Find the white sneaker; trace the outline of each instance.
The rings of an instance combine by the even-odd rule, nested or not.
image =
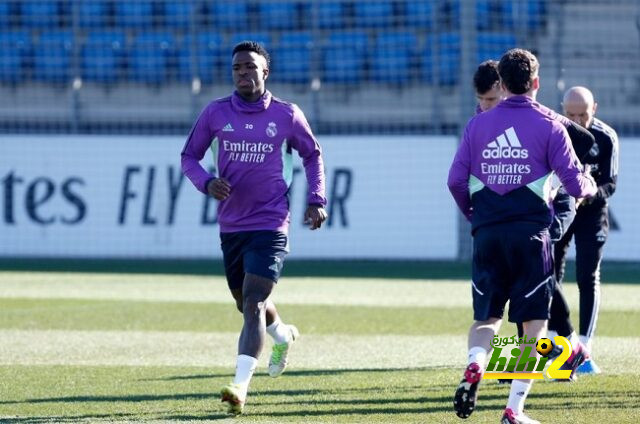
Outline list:
[[[293,325],[288,325],[290,334],[288,342],[273,345],[272,352],[269,363],[268,371],[270,376],[275,378],[281,375],[287,367],[290,348],[299,336],[299,330]]]
[[[540,424],[540,422],[536,420],[530,418],[523,413],[516,415],[512,409],[508,408],[504,412],[503,416],[500,422],[502,424]]]

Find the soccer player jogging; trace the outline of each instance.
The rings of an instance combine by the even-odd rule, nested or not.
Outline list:
[[[558,335],[568,338],[574,348],[571,356],[565,363],[561,369],[571,369],[571,380],[575,380],[576,376],[575,371],[584,361],[587,355],[586,350],[575,332],[570,319],[570,313],[568,305],[561,290],[562,285],[556,282],[551,307],[549,324],[550,330],[554,330],[554,335]],[[476,113],[480,113],[491,109],[504,99],[504,93],[500,86],[500,78],[498,72],[498,61],[488,60],[479,65],[473,77],[473,83],[478,103]],[[575,218],[576,212],[576,199],[570,196],[563,187],[555,185],[553,192],[553,219],[550,229],[550,239],[554,242],[558,241],[564,235]],[[542,105],[538,104],[540,111],[546,114],[551,118],[559,121],[566,128],[576,155],[582,164],[595,144],[595,139],[592,134],[580,125]],[[517,323],[518,336],[522,337],[524,333],[521,323]],[[562,349],[556,345],[551,357],[558,356]],[[502,384],[511,384],[511,379],[499,379],[498,382]],[[556,322],[552,328],[552,322]]]
[[[468,337],[468,366],[454,396],[454,408],[459,417],[468,418],[475,408],[478,386],[483,374],[487,353],[491,349],[490,342],[500,327],[506,301],[510,302],[509,321],[523,323],[524,332],[530,337],[540,338],[544,334],[554,282],[553,265],[549,228],[552,218],[549,179],[554,171],[569,194],[574,197],[593,196],[596,191],[595,181],[588,175],[583,174],[564,125],[548,116],[535,100],[539,87],[538,62],[533,53],[520,49],[511,49],[501,58],[498,69],[506,99],[493,108],[472,118],[465,128],[462,140],[449,171],[448,186],[463,215],[471,221],[474,240],[472,283],[474,318]],[[502,420],[507,423],[534,423],[523,413],[524,403],[531,386],[532,379],[513,380],[509,399]]]
[[[566,256],[571,239],[575,238],[576,252],[576,272],[580,301],[580,342],[585,347],[587,360],[578,369],[578,373],[600,373],[599,369],[592,359],[592,344],[597,322],[600,302],[600,265],[609,229],[608,206],[608,199],[615,192],[618,172],[618,138],[616,132],[602,121],[594,117],[597,107],[592,93],[586,87],[572,87],[565,94],[563,100],[564,113],[568,118],[587,129],[595,138],[596,143],[583,160],[589,167],[598,187],[597,194],[581,203],[578,208],[575,219],[562,238],[555,244],[556,276],[559,283],[563,280],[566,262]],[[568,312],[568,308],[563,297],[553,298],[552,312],[549,328],[560,333],[566,331]]]
[[[247,41],[235,45],[232,54],[232,75],[236,90],[231,96],[215,100],[205,107],[196,121],[182,151],[182,170],[198,190],[219,200],[218,219],[225,272],[229,289],[245,321],[239,338],[236,372],[232,383],[222,389],[222,401],[229,403],[229,413],[238,414],[243,412],[249,385],[263,347],[266,332],[275,340],[269,364],[269,376],[278,377],[287,366],[290,347],[298,336],[298,331],[294,326],[284,324],[269,297],[279,278],[288,249],[289,202],[287,197],[292,178],[292,149],[302,157],[308,184],[308,204],[304,218],[312,230],[318,229],[326,219],[325,181],[321,149],[300,109],[273,96],[265,87],[270,62],[268,52],[259,43]],[[212,175],[199,163],[210,148],[213,153],[216,176]]]

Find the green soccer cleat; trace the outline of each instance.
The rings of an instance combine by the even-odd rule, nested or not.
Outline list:
[[[299,331],[295,326],[289,325],[290,336],[288,342],[273,345],[272,354],[269,361],[268,372],[271,377],[277,377],[281,375],[287,367],[290,348],[299,336]]]
[[[246,394],[243,398],[241,390],[240,385],[232,383],[222,388],[221,393],[221,402],[228,402],[228,413],[235,415],[239,415],[243,413],[244,406],[246,401]]]

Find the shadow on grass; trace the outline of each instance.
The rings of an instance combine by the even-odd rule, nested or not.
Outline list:
[[[385,396],[384,387],[361,389],[354,388],[329,392],[324,390],[285,390],[256,392],[252,397],[252,401],[247,410],[247,417],[256,416],[276,418],[281,417],[323,417],[349,415],[359,415],[363,417],[377,415],[452,413],[452,396],[446,395],[411,397],[411,394],[424,388],[413,386],[404,388],[407,393],[403,396]],[[577,407],[591,409],[608,409],[615,410],[640,407],[640,401],[636,390],[631,392],[623,391],[606,392],[594,390],[575,393],[533,393],[529,396],[531,409],[550,410],[565,410]],[[177,422],[196,421],[209,421],[229,419],[230,415],[220,412],[204,411],[199,414],[162,413],[140,414],[115,413],[111,414],[91,414],[75,416],[2,417],[0,421],[4,423],[36,424],[53,422],[66,423],[95,420],[127,420],[132,421],[165,420]],[[138,396],[90,396],[32,399],[21,402],[0,402],[3,404],[20,403],[69,402],[136,402],[174,400],[186,400],[218,398],[208,394],[178,394],[155,396],[148,395]],[[503,387],[489,387],[479,394],[478,410],[501,412],[508,397],[508,391]],[[296,396],[311,396],[323,394],[323,399],[294,399],[289,401],[265,402],[260,401],[260,397],[265,395]],[[381,398],[343,398],[358,393],[370,392],[370,390],[379,394]],[[442,390],[453,389],[453,386],[441,385]],[[279,406],[276,411],[271,410],[274,406]],[[424,390],[431,386],[425,385]],[[333,398],[326,398],[327,394]]]
[[[234,377],[234,373],[228,372],[230,373],[210,374],[204,374],[186,375],[174,376],[158,378],[142,379],[138,379],[137,381],[178,381],[189,380],[210,379],[221,378],[225,377],[226,378],[230,378]]]
[[[186,400],[218,399],[218,395],[211,393],[185,393],[187,394],[159,395],[142,395],[120,396],[75,396],[63,397],[41,398],[29,399],[17,401],[0,401],[1,405],[22,404],[27,404],[50,403],[58,402],[65,403],[88,402],[149,402],[173,400],[175,401]]]
[[[448,369],[446,366],[431,366],[427,367],[403,368],[355,368],[308,370],[290,370],[286,371],[286,377],[303,377],[340,375],[352,373],[376,373],[399,372],[419,372],[424,371]],[[141,379],[137,381],[177,381],[186,380],[213,379],[221,377],[233,377],[234,373],[224,373],[220,374],[201,374],[173,376],[151,379]],[[256,376],[263,375],[257,372]]]
[[[0,417],[0,422],[8,424],[16,423],[24,424],[57,423],[70,423],[91,420],[91,419],[98,420],[124,420],[136,418],[140,418],[137,414],[121,413],[115,413],[113,414],[90,414],[74,416],[43,416],[21,417]]]
[[[181,421],[209,421],[229,419],[231,415],[224,413],[219,413],[200,415],[171,415],[156,417],[145,416],[141,414],[133,414],[115,413],[113,414],[90,414],[74,416],[49,416],[19,417],[0,417],[0,422],[4,424],[33,424],[56,423],[76,423],[80,422],[85,423],[95,420],[99,420],[102,422],[116,422],[120,421],[133,422],[147,422],[151,420],[166,420],[178,422]]]
[[[327,399],[291,402],[292,403],[273,403],[273,405],[293,406],[300,405],[300,407],[282,411],[256,411],[256,415],[276,417],[315,416],[361,415],[363,416],[374,415],[416,414],[453,412],[452,403],[453,396],[425,397],[411,398],[349,399]],[[625,399],[615,400],[610,398],[614,396],[627,396],[626,392],[617,392],[609,393],[606,400],[594,404],[593,393],[587,392],[558,398],[557,393],[539,394],[533,398],[544,401],[543,406],[540,406],[539,410],[565,410],[569,408],[605,409],[616,410],[637,406],[637,401],[630,403]],[[508,393],[479,395],[478,410],[501,412],[508,398]],[[265,403],[257,403],[256,406],[268,405]],[[532,406],[537,402],[530,403],[532,409],[539,409]],[[310,410],[308,406],[319,406]],[[422,404],[416,407],[415,403]],[[327,409],[318,409],[323,407]]]

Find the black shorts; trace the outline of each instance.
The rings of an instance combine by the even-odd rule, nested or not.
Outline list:
[[[226,278],[230,289],[240,289],[243,285],[245,273],[257,275],[277,282],[283,269],[284,258],[288,252],[288,239],[287,234],[277,231],[259,230],[261,231],[246,231],[220,234]]]
[[[484,321],[492,317],[502,318],[506,302],[510,300],[509,313],[509,321],[519,323],[532,320],[545,320],[549,318],[550,304],[555,283],[553,269],[552,246],[547,228],[535,223],[507,223],[481,227],[476,230],[474,236],[472,275],[472,284],[474,319],[478,321]]]

